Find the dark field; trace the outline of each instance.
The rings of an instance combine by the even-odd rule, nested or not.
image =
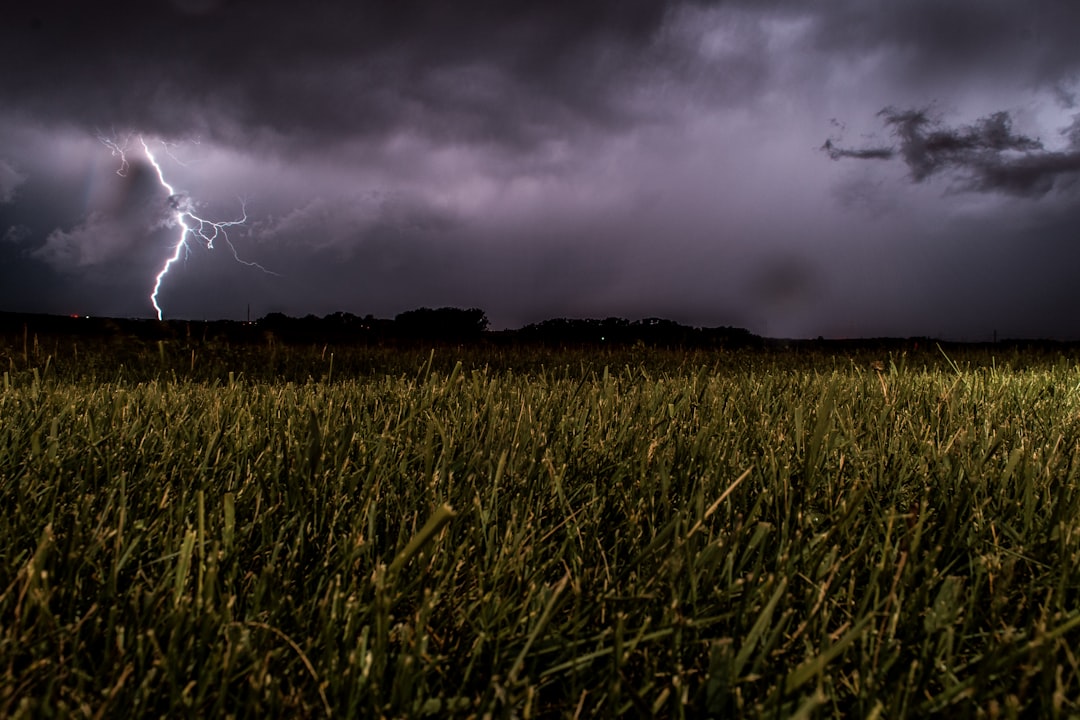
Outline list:
[[[779,717],[1074,716],[1080,712],[1080,483],[1080,371],[1069,348],[810,345],[683,351],[634,346],[559,349],[505,344],[366,346],[286,344],[266,334],[242,343],[172,332],[163,336],[40,334],[27,330],[0,338],[0,716],[265,716],[762,716]]]

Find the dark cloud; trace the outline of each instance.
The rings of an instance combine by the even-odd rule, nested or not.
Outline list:
[[[843,148],[835,145],[833,139],[827,139],[822,148],[828,155],[831,159],[836,160],[844,158],[889,160],[897,153],[891,148],[869,148],[859,149]]]
[[[958,82],[969,85],[976,79],[981,83],[1054,86],[1061,78],[1074,76],[1080,61],[1080,44],[1074,42],[1074,29],[1080,25],[1080,4],[1055,0],[1016,3],[1009,0],[916,0],[892,3],[868,2],[861,0],[832,0],[818,5],[816,42],[824,51],[849,59],[861,60],[870,55],[883,61],[881,81],[917,88],[922,94],[948,88]],[[795,8],[793,1],[783,4]]]
[[[1080,12],[1073,3],[937,2],[926,0],[888,5],[851,0],[835,0],[813,5],[778,0],[769,3],[618,0],[489,0],[326,3],[304,6],[282,0],[183,0],[149,3],[119,2],[108,7],[44,0],[7,9],[0,31],[0,64],[19,70],[0,75],[0,97],[38,122],[76,123],[109,132],[130,129],[176,137],[195,135],[276,152],[290,146],[331,146],[337,138],[383,138],[410,132],[441,142],[495,143],[522,151],[552,139],[629,130],[644,117],[677,113],[684,98],[668,93],[669,86],[693,84],[695,95],[739,102],[761,91],[772,78],[768,54],[777,48],[767,23],[807,21],[810,45],[831,57],[885,53],[885,73],[926,87],[971,73],[1060,86],[1080,64],[1080,45],[1072,41],[1072,29],[1080,25]],[[671,106],[637,102],[644,87],[652,89]],[[717,17],[730,32],[716,33]]]
[[[1005,111],[996,112],[968,126],[949,127],[932,117],[928,109],[899,109],[888,107],[878,113],[899,143],[898,147],[874,147],[854,149],[839,146],[830,138],[821,149],[833,160],[848,158],[882,160],[900,157],[907,166],[914,181],[919,182],[939,173],[954,171],[960,174],[963,189],[981,192],[997,191],[1019,196],[1041,196],[1053,189],[1055,184],[1080,172],[1080,135],[1075,121],[1066,133],[1070,146],[1064,151],[1047,151],[1041,141],[1015,132],[1010,114]]]
[[[62,123],[71,121],[175,136],[195,133],[236,143],[295,141],[318,144],[340,136],[374,136],[414,132],[437,138],[530,145],[542,139],[564,135],[576,125],[610,128],[624,122],[618,99],[628,80],[647,63],[650,40],[665,18],[664,4],[643,0],[512,2],[478,0],[450,3],[423,1],[298,4],[281,0],[253,2],[114,3],[106,11],[98,6],[47,1],[8,10],[0,32],[0,63],[21,69],[0,77],[0,95],[36,118]]]

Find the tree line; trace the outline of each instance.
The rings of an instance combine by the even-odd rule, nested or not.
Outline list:
[[[310,314],[303,317],[292,317],[282,313],[271,313],[251,322],[224,320],[208,321],[128,319],[7,313],[0,312],[0,335],[13,339],[24,334],[91,336],[132,336],[150,340],[178,338],[255,342],[365,344],[461,343],[525,344],[555,347],[644,345],[662,347],[739,347],[757,345],[761,339],[744,329],[733,327],[692,327],[661,318],[635,320],[613,317],[602,319],[555,318],[527,325],[518,329],[492,330],[485,312],[481,308],[422,307],[388,318],[337,312],[320,317]]]

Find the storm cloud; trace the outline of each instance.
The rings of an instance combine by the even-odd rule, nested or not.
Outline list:
[[[889,107],[878,112],[899,143],[897,147],[844,148],[827,139],[822,149],[834,160],[846,158],[884,160],[900,157],[909,169],[912,180],[919,182],[937,174],[952,170],[960,175],[962,189],[981,192],[998,191],[1020,196],[1040,196],[1050,191],[1058,180],[1069,181],[1080,171],[1080,137],[1077,120],[1062,132],[1068,139],[1068,148],[1062,151],[1050,151],[1039,140],[1014,132],[1012,119],[1006,110],[979,119],[972,125],[951,128],[932,118],[929,109],[901,110]]]
[[[149,286],[176,244],[175,210],[137,140],[146,139],[170,184],[202,217],[227,221],[245,209],[249,220],[228,235],[240,257],[280,273],[273,277],[236,262],[228,248],[190,243],[159,296],[168,317],[242,317],[249,302],[255,312],[393,314],[423,305],[483,306],[497,328],[556,316],[661,316],[696,324],[738,324],[772,335],[945,334],[958,337],[1042,333],[1080,337],[1080,327],[1067,311],[1073,283],[1048,296],[1039,269],[1077,266],[1080,250],[1072,240],[1080,147],[1076,102],[1080,84],[1079,6],[1047,0],[1029,3],[937,2],[886,3],[710,0],[556,2],[488,0],[325,3],[305,8],[279,0],[177,0],[95,6],[46,0],[6,10],[0,37],[0,175],[0,309],[150,315]],[[121,161],[101,138],[123,147],[130,171],[118,175]],[[977,273],[963,262],[975,253],[983,260]]]
[[[78,122],[101,128],[122,127],[169,136],[199,135],[231,143],[325,143],[339,137],[380,139],[406,130],[437,138],[492,142],[528,147],[581,125],[603,131],[620,126],[628,85],[648,69],[650,42],[665,18],[664,5],[644,0],[633,1],[504,3],[474,0],[451,4],[413,0],[391,3],[324,3],[300,11],[293,2],[116,3],[107,10],[75,3],[46,2],[10,11],[5,20],[4,57],[34,71],[4,74],[0,92],[36,118],[70,124],[73,107],[78,106]]]

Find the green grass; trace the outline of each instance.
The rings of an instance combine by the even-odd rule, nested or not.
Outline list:
[[[162,345],[108,352],[29,349],[11,346],[0,398],[0,716],[480,716],[648,715],[918,717],[961,714],[1063,716],[1080,714],[1080,483],[1080,368],[1065,359],[897,357],[879,374],[866,359],[756,353],[681,355],[641,350],[597,356],[444,349],[434,355],[274,347],[194,349]]]

